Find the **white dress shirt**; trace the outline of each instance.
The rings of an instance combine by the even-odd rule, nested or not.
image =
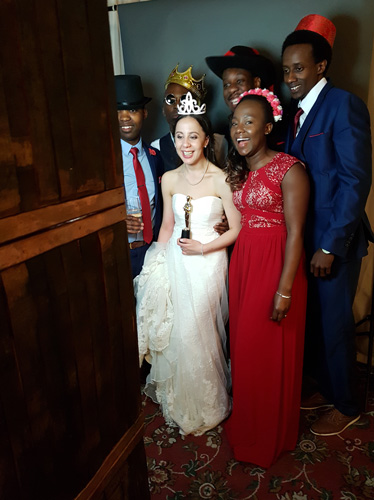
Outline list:
[[[308,93],[303,99],[299,101],[298,106],[300,108],[302,108],[303,112],[300,116],[297,129],[296,137],[306,118],[308,114],[314,105],[320,93],[324,87],[327,83],[327,80],[324,76]]]

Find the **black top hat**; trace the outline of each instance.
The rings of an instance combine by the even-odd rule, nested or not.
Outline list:
[[[253,77],[261,77],[261,88],[268,88],[275,83],[275,72],[274,67],[271,61],[258,53],[255,49],[244,46],[234,46],[222,56],[214,56],[205,58],[208,66],[218,77],[222,78],[222,75],[225,69],[232,68],[239,68],[247,70],[251,73]]]
[[[152,99],[144,96],[141,79],[139,75],[115,75],[115,81],[117,104],[117,110],[136,109],[142,108]]]

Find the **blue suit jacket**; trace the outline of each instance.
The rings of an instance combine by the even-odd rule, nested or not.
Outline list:
[[[143,147],[146,153],[150,166],[153,176],[155,184],[155,218],[153,231],[153,239],[157,240],[158,235],[160,228],[162,220],[162,211],[163,209],[161,189],[161,178],[164,172],[164,167],[162,159],[160,152],[156,149],[151,147],[143,141]]]
[[[372,162],[370,123],[369,114],[365,104],[356,96],[341,89],[333,87],[331,83],[326,83],[301,128],[297,136],[294,140],[291,126],[288,131],[284,150],[304,162],[310,175],[311,185],[311,198],[306,227],[306,248],[311,255],[319,248],[323,248],[343,258],[360,258],[367,254],[368,239],[373,241],[373,235],[365,211],[365,206],[371,183]]]

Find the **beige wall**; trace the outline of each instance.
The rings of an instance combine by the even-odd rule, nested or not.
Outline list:
[[[372,242],[369,247],[369,255],[363,259],[362,267],[358,289],[354,305],[354,310],[356,321],[360,320],[370,313],[374,278],[374,245]],[[374,145],[374,41],[373,44],[370,77],[368,99],[368,106],[371,118],[372,128],[372,142]],[[372,227],[374,228],[374,190],[372,185],[367,204],[366,210]],[[365,354],[367,351],[368,337],[359,337],[357,341],[358,349],[358,359],[365,362]],[[357,330],[362,331],[366,331],[369,326],[368,321]],[[373,167],[374,165],[374,151],[373,153]],[[373,170],[373,180],[374,178],[374,168]]]

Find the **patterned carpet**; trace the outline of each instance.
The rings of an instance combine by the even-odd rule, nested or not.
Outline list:
[[[309,432],[310,425],[322,410],[301,411],[299,439],[296,449],[281,456],[277,463],[266,470],[248,463],[239,462],[234,459],[221,425],[200,437],[187,436],[183,439],[176,428],[167,427],[157,405],[146,397],[143,402],[145,415],[145,435],[144,439],[147,457],[150,489],[152,500],[160,499],[173,500],[185,499],[254,500],[374,500],[374,398],[370,399],[369,411],[363,415],[358,422],[339,436],[323,438],[316,436]]]

